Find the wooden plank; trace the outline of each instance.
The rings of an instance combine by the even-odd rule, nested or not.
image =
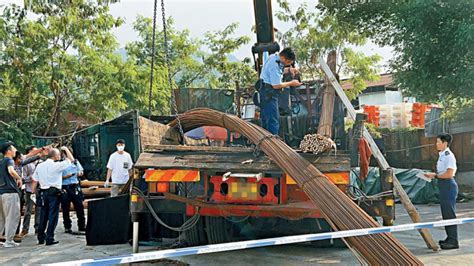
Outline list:
[[[145,151],[151,152],[156,151],[160,152],[163,151],[190,151],[213,152],[237,152],[235,153],[244,152],[252,152],[253,150],[254,149],[243,147],[229,147],[207,146],[194,146],[174,145],[149,145],[145,146]]]
[[[179,138],[179,133],[173,130],[170,130],[170,127],[150,120],[143,117],[139,117],[140,134],[142,149],[148,145],[167,144],[179,144],[178,140]]]
[[[317,133],[332,138],[332,131],[334,110],[335,96],[335,90],[328,78],[326,76],[325,81],[326,87],[325,87],[323,95],[321,112],[319,126],[318,124],[318,129]],[[336,51],[333,50],[329,53],[328,58],[328,64],[333,74],[336,72]]]
[[[354,108],[340,85],[337,81],[329,67],[321,56],[319,62],[322,69],[334,87],[338,95],[344,104],[347,110],[350,117],[355,121],[356,117],[356,113]],[[393,179],[394,189],[411,218],[413,222],[417,223],[421,221],[421,217],[417,211],[415,207],[410,200],[407,194],[396,177],[397,176],[393,175]],[[388,170],[390,166],[381,152],[367,129],[364,126],[363,135],[366,140],[367,140],[372,151],[373,156],[375,157],[380,167],[384,170]],[[435,251],[439,250],[439,246],[437,245],[429,231],[426,229],[421,229],[419,231],[428,247]]]
[[[195,169],[222,172],[226,171],[251,172],[265,172],[280,173],[281,169],[266,156],[256,158],[251,154],[226,154],[228,155],[217,154],[201,155],[185,153],[181,155],[173,154],[149,153],[144,151],[140,156],[135,166],[140,169],[154,168],[161,169]],[[313,155],[301,154],[316,166],[323,172],[346,172],[350,171],[350,158],[347,156],[335,156],[317,157]],[[254,160],[249,164],[241,164],[247,160]]]

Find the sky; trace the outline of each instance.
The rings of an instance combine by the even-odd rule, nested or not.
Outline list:
[[[250,30],[254,24],[253,0],[165,0],[166,16],[172,16],[178,29],[189,29],[191,37],[200,38],[208,31],[212,31],[221,30],[231,23],[235,22],[239,22],[239,27],[236,32],[236,36],[246,35],[251,37],[252,41],[235,52],[234,56],[240,59],[247,57],[251,57],[251,47],[255,41],[255,34]],[[153,18],[153,0],[123,0],[110,6],[111,15],[123,17],[125,20],[125,24],[113,30],[121,46],[125,46],[126,43],[136,40],[137,36],[133,29],[133,23],[138,15]],[[362,51],[367,55],[380,54],[383,58],[381,65],[386,65],[388,60],[392,58],[393,49],[390,47],[380,47],[370,42],[361,47],[354,47],[358,51]],[[281,31],[286,31],[291,25],[278,21],[275,17],[274,26]],[[317,1],[289,0],[291,6],[296,6],[304,2],[308,3],[308,6],[312,6]],[[157,20],[159,28],[161,25],[161,10],[160,1],[158,3],[159,7]],[[24,0],[0,0],[2,4],[15,2],[21,4]],[[278,7],[276,0],[272,0],[273,11],[274,15]]]

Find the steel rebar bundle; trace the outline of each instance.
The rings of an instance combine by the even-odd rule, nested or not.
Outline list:
[[[202,126],[219,126],[234,132],[239,132],[249,139],[281,168],[285,172],[290,175],[318,208],[331,225],[337,231],[377,227],[381,226],[367,214],[339,189],[311,163],[306,160],[277,137],[260,127],[235,116],[204,108],[197,108],[180,115],[179,116],[184,132]],[[391,234],[386,233],[371,235],[345,238],[351,249],[356,251],[365,262],[371,265],[424,265]],[[172,121],[169,126],[176,126],[176,121]]]

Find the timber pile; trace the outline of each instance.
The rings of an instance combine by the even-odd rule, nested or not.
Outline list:
[[[300,150],[301,150],[306,153],[309,152],[315,154],[320,154],[331,149],[332,148],[336,149],[336,145],[333,140],[329,138],[319,134],[306,134],[300,144]]]
[[[111,191],[110,187],[109,189],[104,187],[105,182],[101,181],[92,181],[84,180],[86,181],[81,181],[81,185],[82,191],[84,195],[84,198],[88,199],[93,198],[103,198],[110,195]]]
[[[156,122],[140,116],[139,118],[140,134],[140,141],[142,146],[142,150],[145,150],[145,147],[150,145],[165,144],[172,144],[176,145],[179,144],[180,135],[177,131],[169,130],[170,126]],[[196,146],[205,146],[209,145],[208,140],[206,139],[194,139],[184,136],[187,145]]]
[[[288,146],[281,140],[259,126],[252,124],[237,117],[209,109],[199,108],[189,111],[179,116],[184,130],[188,131],[201,126],[218,126],[226,128],[233,132],[240,132],[254,143],[284,171],[291,176],[319,209],[335,231],[379,227],[377,223],[349,198],[333,184],[313,165]],[[389,233],[354,237],[350,237],[345,239],[351,248],[357,252],[358,258],[363,259],[365,263],[380,265],[423,265],[416,257]],[[173,121],[169,126],[176,126],[177,122]]]

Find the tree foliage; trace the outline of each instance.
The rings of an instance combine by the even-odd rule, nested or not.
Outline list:
[[[282,21],[291,23],[292,27],[287,32],[277,32],[277,36],[284,46],[291,46],[296,51],[297,61],[301,69],[304,76],[311,79],[317,79],[323,76],[318,64],[319,57],[324,55],[333,50],[337,51],[338,64],[337,73],[343,76],[349,76],[350,80],[353,84],[353,89],[346,92],[350,98],[354,98],[362,91],[366,88],[366,81],[373,81],[378,79],[377,64],[382,58],[378,55],[367,56],[362,53],[354,51],[351,47],[363,45],[367,42],[366,36],[348,29],[345,24],[340,21],[334,16],[318,11],[320,10],[311,11],[306,3],[304,3],[293,9],[287,0],[277,0],[280,9],[276,14],[277,18]]]
[[[157,24],[155,44],[154,76],[152,94],[152,109],[155,114],[169,114],[170,110],[169,102],[171,93],[171,88],[184,87],[188,87],[200,80],[200,76],[194,74],[199,71],[201,64],[196,57],[199,53],[200,44],[197,40],[191,39],[187,30],[179,31],[174,28],[172,19],[168,19],[167,23],[168,27],[168,49],[169,69],[173,84],[170,85],[167,79],[167,73],[168,69],[165,63],[165,58],[164,35]],[[127,88],[127,91],[125,96],[129,104],[129,108],[142,110],[143,112],[148,113],[149,98],[149,87],[151,67],[152,47],[152,31],[153,27],[151,19],[139,15],[134,23],[134,29],[138,34],[138,39],[126,45],[127,59],[128,75],[123,77]]]
[[[372,2],[335,1],[321,0],[318,6],[347,24],[348,30],[357,32],[372,37],[379,45],[389,45],[395,48],[395,57],[391,63],[391,67],[395,73],[395,78],[399,87],[422,100],[430,102],[443,102],[449,109],[453,104],[455,108],[469,103],[470,99],[474,98],[474,16],[474,2],[470,0],[448,1],[427,0],[423,1],[380,1]]]
[[[204,44],[209,48],[210,53],[204,56],[203,59],[208,77],[208,86],[211,88],[221,88],[228,89],[235,88],[237,82],[241,86],[246,86],[252,84],[257,78],[256,73],[251,65],[251,61],[248,57],[241,61],[230,61],[229,56],[243,45],[249,43],[250,39],[248,36],[244,36],[232,37],[239,25],[238,23],[232,23],[221,31],[209,32],[205,33]]]
[[[152,44],[152,19],[138,16],[133,26],[139,37],[136,41],[126,44],[126,58],[118,54],[119,45],[111,30],[123,24],[123,18],[115,18],[110,14],[108,1],[73,0],[65,4],[53,1],[28,1],[27,9],[14,4],[2,6],[0,17],[0,94],[0,119],[2,127],[0,137],[11,139],[15,135],[20,143],[31,134],[53,135],[71,131],[79,123],[93,123],[109,119],[124,111],[136,108],[147,115],[148,111]],[[233,36],[239,24],[232,24],[221,31],[209,32],[200,39],[191,38],[188,30],[178,30],[174,27],[172,18],[167,18],[169,68],[165,64],[163,32],[157,24],[154,78],[152,84],[152,114],[170,114],[170,88],[195,87],[222,88],[235,88],[236,80],[243,86],[248,85],[251,76],[255,74],[248,61],[238,62],[229,60],[229,55],[249,41],[248,37]],[[172,85],[168,85],[167,70],[171,73]]]
[[[0,62],[0,73],[2,81],[0,87],[2,94],[12,99],[19,108],[15,108],[14,116],[18,119],[32,120],[44,125],[42,134],[49,134],[63,124],[65,114],[94,121],[106,118],[117,112],[126,105],[121,96],[122,88],[116,77],[121,68],[121,58],[114,53],[118,45],[110,30],[121,24],[123,20],[113,18],[108,12],[108,6],[96,4],[83,0],[75,0],[66,5],[51,4],[47,2],[34,2],[28,11],[16,5],[5,6],[1,19]],[[27,11],[35,15],[33,19],[27,18]]]
[[[249,59],[235,62],[229,60],[229,56],[243,45],[249,42],[249,38],[244,36],[233,36],[239,24],[233,23],[221,31],[207,32],[201,40],[190,38],[188,30],[175,30],[173,19],[167,19],[168,50],[169,66],[165,65],[164,54],[164,33],[158,28],[156,32],[155,64],[152,98],[152,108],[155,114],[169,114],[171,88],[184,88],[201,87],[221,89],[234,89],[236,81],[242,86],[249,85],[255,78],[255,71],[251,68]],[[128,89],[126,96],[130,106],[148,113],[149,81],[151,65],[152,41],[152,20],[139,16],[133,26],[139,37],[136,41],[130,43],[126,46],[127,56],[127,66],[132,67],[128,76],[129,78],[126,82]],[[168,83],[166,72],[169,68],[172,79],[171,87]]]

